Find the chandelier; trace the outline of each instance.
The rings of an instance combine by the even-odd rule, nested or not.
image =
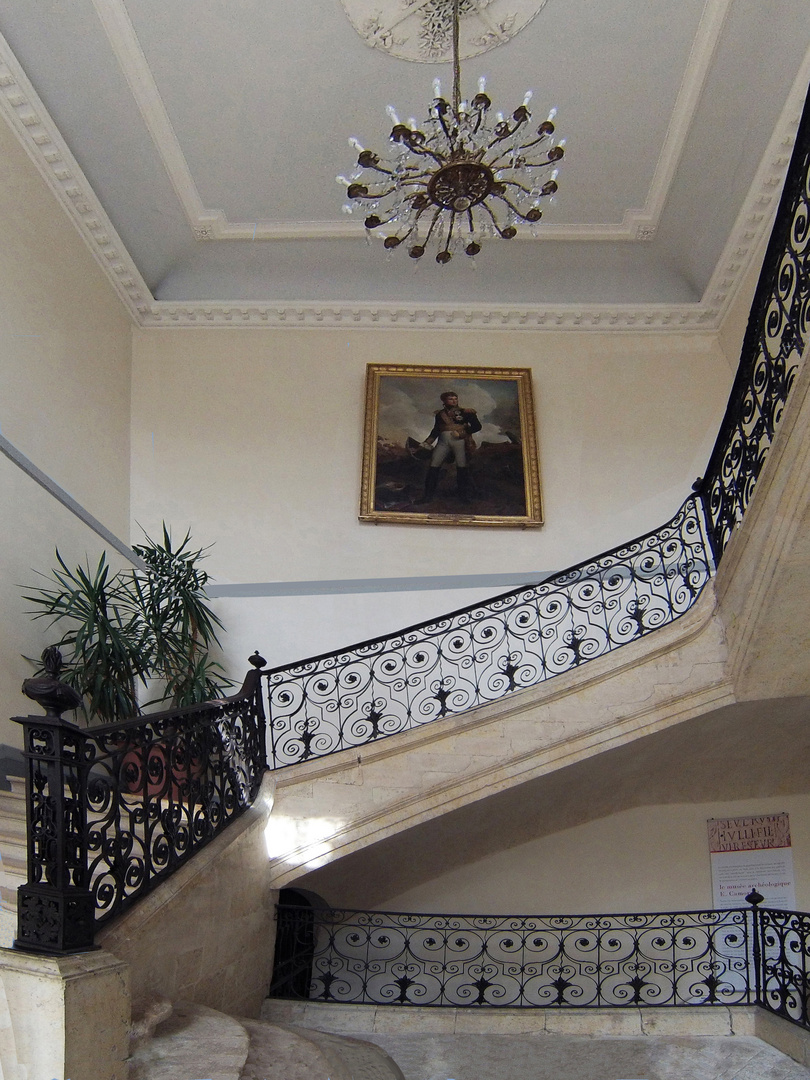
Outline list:
[[[480,252],[483,239],[497,236],[506,240],[516,237],[520,221],[535,226],[542,216],[541,204],[558,190],[556,164],[563,158],[565,140],[553,142],[555,108],[535,130],[530,127],[530,91],[508,120],[499,112],[493,120],[484,78],[478,80],[478,92],[469,102],[461,98],[461,75],[459,53],[459,16],[461,0],[452,0],[452,42],[453,86],[451,103],[442,97],[439,79],[433,81],[434,98],[422,127],[413,120],[402,124],[391,106],[387,108],[394,125],[390,135],[391,149],[387,158],[363,147],[354,137],[348,141],[358,152],[356,169],[350,178],[340,176],[336,179],[347,187],[348,202],[343,209],[352,214],[357,203],[366,213],[364,224],[369,233],[379,229],[388,251],[405,244],[411,258],[419,260],[432,244],[438,248],[435,258],[440,265],[448,264],[458,250],[473,258]]]

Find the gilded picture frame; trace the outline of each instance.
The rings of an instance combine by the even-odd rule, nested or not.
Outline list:
[[[364,437],[359,520],[364,522],[433,525],[452,525],[523,528],[542,526],[543,520],[534,401],[530,369],[512,368],[368,364],[366,378]]]

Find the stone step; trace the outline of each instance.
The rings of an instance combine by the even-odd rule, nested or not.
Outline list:
[[[129,1080],[193,1080],[200,1077],[209,1080],[239,1080],[248,1057],[249,1037],[243,1025],[232,1017],[203,1006],[179,1002],[175,1004],[169,1017],[156,1026],[151,1037],[142,1039],[135,1044],[130,1059]]]
[[[11,786],[11,791],[0,791],[0,905],[4,914],[16,912],[17,888],[27,880],[27,847],[26,824],[25,779],[19,776],[8,776],[7,779]],[[7,944],[8,933],[0,932],[3,945]]]
[[[407,1080],[441,1080],[485,1077],[489,1080],[614,1080],[619,1077],[676,1080],[810,1080],[810,1035],[756,1007],[605,1009],[454,1008],[345,1005],[310,1002],[268,1001],[262,1008],[265,1026],[315,1035],[319,1031],[334,1038],[348,1035],[384,1049]],[[287,1080],[287,1073],[269,1073],[266,1080]],[[311,1080],[307,1073],[290,1073],[290,1080]],[[259,1073],[246,1073],[241,1080],[259,1080]],[[368,1074],[355,1070],[355,1080]]]
[[[405,1080],[402,1072],[394,1060],[380,1047],[371,1042],[351,1037],[260,1021],[243,1020],[242,1022],[250,1037],[250,1050],[240,1080],[354,1080]]]
[[[369,1041],[341,1035],[246,1019],[240,1020],[207,1007],[186,1003],[177,1003],[171,1008],[170,1015],[158,1022],[150,1034],[148,1025],[133,1042],[129,1065],[129,1080],[268,1080],[404,1080],[403,1073],[385,1050]]]

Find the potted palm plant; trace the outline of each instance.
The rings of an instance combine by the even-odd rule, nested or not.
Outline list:
[[[69,567],[57,549],[58,566],[45,576],[49,584],[24,593],[34,619],[48,619],[62,634],[54,643],[64,656],[62,679],[81,694],[86,715],[106,723],[116,723],[140,713],[142,708],[161,703],[173,708],[215,698],[232,683],[223,677],[221,665],[212,658],[210,649],[219,644],[218,631],[223,625],[209,605],[205,590],[210,576],[199,565],[206,551],[193,548],[189,532],[176,547],[164,522],[160,542],[145,534],[145,543],[132,546],[144,567],[113,572],[103,552],[94,570],[87,566]],[[141,685],[158,694],[141,705]]]
[[[199,565],[206,551],[193,547],[189,533],[175,546],[164,522],[161,540],[155,541],[146,534],[144,543],[132,546],[143,567],[113,572],[104,553],[93,570],[89,566],[70,568],[57,549],[57,566],[46,576],[48,584],[25,593],[34,619],[49,619],[62,635],[45,650],[40,675],[55,648],[63,657],[60,679],[78,692],[86,718],[114,725],[140,714],[144,708],[161,704],[173,709],[219,697],[231,684],[210,654],[223,624],[209,606],[205,590],[209,575]],[[183,737],[178,738],[169,723],[161,739],[142,738],[134,732],[121,758],[121,783],[126,791],[157,797],[170,793],[175,800],[202,767]],[[141,704],[146,688],[155,695]]]

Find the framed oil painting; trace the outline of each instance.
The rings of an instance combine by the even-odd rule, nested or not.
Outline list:
[[[543,523],[531,373],[528,369],[369,364],[367,370],[360,520],[370,522],[527,527],[539,526]]]

